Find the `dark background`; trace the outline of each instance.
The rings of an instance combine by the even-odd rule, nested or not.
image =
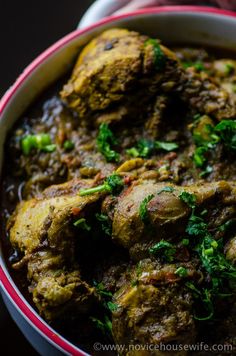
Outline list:
[[[81,16],[94,0],[41,0],[37,1],[21,0],[10,1],[0,0],[0,45],[0,96],[2,96],[5,90],[10,86],[25,67],[39,54],[45,49],[59,39],[76,28]]]
[[[7,88],[11,85],[26,66],[39,54],[45,49],[57,40],[75,29],[81,16],[93,0],[48,0],[30,1],[22,0],[8,1],[0,0],[1,9],[0,16],[0,97],[3,95]],[[37,354],[24,338],[8,314],[0,296],[0,354],[8,356],[14,355],[19,356],[25,355],[30,356],[36,356]]]

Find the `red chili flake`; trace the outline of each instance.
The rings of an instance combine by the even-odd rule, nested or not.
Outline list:
[[[179,280],[179,276],[178,278],[175,273],[171,272],[167,272],[166,274],[165,272],[165,280],[168,282],[175,282]]]
[[[130,176],[126,176],[124,179],[124,184],[128,184],[127,185],[131,183],[131,179]]]
[[[166,155],[165,155],[164,159],[171,161],[177,158],[177,153],[175,152],[171,152],[169,153]]]
[[[72,214],[75,216],[79,215],[79,214],[81,211],[81,209],[77,207],[73,207],[71,210]]]

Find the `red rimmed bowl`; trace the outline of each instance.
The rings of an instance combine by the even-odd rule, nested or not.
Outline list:
[[[29,65],[11,88],[6,93],[0,102],[0,170],[3,162],[3,145],[7,133],[14,123],[41,92],[70,69],[73,61],[82,47],[94,36],[108,28],[115,27],[123,27],[139,31],[160,38],[164,43],[175,44],[186,43],[220,47],[224,49],[236,49],[236,13],[204,7],[193,7],[179,6],[175,7],[151,8],[124,15],[107,18],[81,31],[76,31],[63,38],[43,53]],[[1,248],[0,249],[0,285],[3,298],[13,318],[26,337],[41,355],[58,355],[62,354],[73,355],[85,355],[87,354],[59,335],[38,315],[21,294],[9,273]]]

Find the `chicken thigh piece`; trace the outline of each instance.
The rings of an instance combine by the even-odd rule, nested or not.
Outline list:
[[[140,120],[150,120],[152,113],[146,114],[151,106],[155,115],[155,105],[158,96],[176,94],[192,108],[197,112],[209,114],[218,119],[235,117],[235,105],[227,91],[211,81],[206,73],[198,73],[192,68],[184,69],[173,52],[158,43],[159,41],[126,29],[111,29],[104,32],[93,40],[84,48],[79,56],[71,77],[61,92],[61,96],[68,106],[77,112],[80,119],[89,124],[94,123],[119,121],[125,118],[131,122],[136,122]]]
[[[28,279],[31,284],[29,290],[32,292],[34,301],[41,314],[48,320],[52,320],[70,310],[84,313],[95,299],[94,289],[81,279],[80,272],[75,260],[74,252],[75,236],[84,232],[74,226],[73,222],[78,219],[83,219],[85,212],[90,211],[99,199],[100,195],[96,194],[90,196],[82,197],[78,196],[78,190],[82,187],[86,187],[91,186],[91,181],[82,181],[74,180],[63,184],[52,186],[44,191],[41,197],[35,198],[28,201],[24,201],[19,204],[14,214],[9,223],[10,240],[14,248],[21,252],[24,256],[21,261],[17,262],[13,267],[18,268],[27,263],[28,273]]]
[[[192,307],[193,303],[191,293],[182,281],[175,273],[176,269],[176,265],[162,265],[149,259],[146,259],[139,262],[138,267],[136,266],[127,274],[122,286],[114,295],[113,300],[117,307],[113,312],[112,319],[112,332],[116,344],[125,344],[128,350],[128,345],[153,345],[168,344],[172,343],[176,345],[181,344],[190,344],[195,342],[196,334],[195,322],[193,316]],[[182,352],[178,353],[176,349],[171,352],[165,352],[157,347],[149,350],[143,351],[142,355],[186,355]],[[137,351],[131,349],[122,353],[125,355],[140,355]]]
[[[196,206],[204,208],[210,203],[215,202],[219,203],[223,209],[224,205],[230,205],[235,206],[236,200],[236,190],[234,184],[224,181],[215,182],[183,187],[170,184],[157,183],[151,179],[146,181],[136,182],[120,195],[114,208],[112,220],[112,236],[115,241],[129,250],[131,255],[134,259],[139,259],[144,258],[148,250],[154,243],[163,239],[171,240],[184,233],[185,231],[188,219],[191,213],[191,208],[179,197],[182,192],[193,194],[196,198]]]

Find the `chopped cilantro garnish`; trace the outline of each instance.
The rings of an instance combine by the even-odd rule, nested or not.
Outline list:
[[[187,238],[184,239],[180,242],[182,242],[182,245],[187,246],[189,245],[189,239],[185,239]]]
[[[168,152],[176,150],[178,148],[178,144],[171,142],[167,142],[155,141],[154,145],[157,150],[161,150],[168,151]]]
[[[97,220],[101,222],[101,226],[103,231],[104,231],[106,235],[111,236],[112,230],[111,222],[108,216],[104,214],[100,213],[100,214],[98,213],[95,215]]]
[[[63,147],[66,151],[70,151],[74,149],[75,145],[74,144],[71,140],[66,140],[63,145]]]
[[[101,283],[96,283],[98,282],[94,281],[94,285],[96,288],[97,293],[103,297],[105,297],[112,298],[112,294],[111,292],[106,290],[103,284],[104,283],[99,282]]]
[[[114,173],[106,179],[103,184],[96,187],[89,188],[85,189],[81,189],[79,192],[79,195],[82,196],[93,194],[99,192],[105,192],[113,194],[119,194],[119,192],[123,189],[124,185],[124,183],[121,177],[115,173]]]
[[[190,208],[194,209],[194,208],[196,204],[196,197],[195,195],[185,191],[183,191],[179,196],[180,199],[187,204]]]
[[[197,236],[201,237],[205,236],[206,233],[208,233],[207,229],[207,225],[201,217],[197,216],[193,213],[192,214],[189,219],[186,229],[186,232],[191,236]]]
[[[181,277],[185,277],[188,276],[188,270],[184,267],[180,267],[176,269],[175,274],[176,274]]]
[[[199,167],[203,167],[205,163],[207,160],[205,156],[205,155],[208,151],[208,147],[206,146],[199,146],[201,147],[197,147],[195,151],[193,156],[193,160],[196,166]]]
[[[116,311],[118,309],[118,305],[115,303],[109,301],[107,304],[108,307],[111,312]]]
[[[197,167],[202,168],[205,170],[199,175],[202,177],[212,172],[212,166],[208,165],[204,168],[207,162],[206,156],[207,152],[215,147],[218,143],[222,143],[226,148],[232,150],[236,150],[236,120],[223,120],[214,127],[208,124],[205,127],[208,133],[209,137],[208,139],[203,138],[200,133],[195,133],[193,137],[195,142],[197,146],[193,155],[193,160],[196,166]]]
[[[141,203],[139,209],[139,215],[141,219],[145,224],[148,223],[149,218],[148,217],[148,210],[147,206],[150,201],[154,198],[154,195],[152,194],[150,195],[149,195],[145,198],[144,199]]]
[[[138,149],[134,147],[131,148],[126,150],[126,152],[129,156],[137,158],[135,157],[139,157],[140,154]]]
[[[38,134],[34,135],[28,135],[24,137],[23,138],[21,142],[21,147],[24,155],[29,155],[33,149],[36,149],[40,151],[48,152],[52,152],[56,149],[56,145],[51,143],[51,138],[49,134]]]
[[[106,314],[104,317],[104,320],[100,320],[100,319],[94,317],[90,317],[90,320],[95,324],[96,328],[100,330],[104,335],[109,334],[111,334],[112,328],[112,323],[110,319]]]
[[[103,155],[106,159],[108,161],[113,161],[118,162],[120,158],[120,155],[112,149],[111,150],[111,146],[117,144],[117,141],[114,135],[106,123],[102,123],[99,128],[99,132],[97,138],[97,145],[99,150]]]
[[[215,126],[214,130],[220,137],[226,147],[230,149],[236,150],[236,120],[223,120]]]
[[[174,256],[176,252],[176,250],[175,246],[171,243],[167,241],[163,240],[162,240],[156,244],[149,249],[149,253],[153,255],[159,255],[160,257],[168,262],[172,262],[174,260]]]
[[[84,230],[89,231],[91,230],[91,226],[90,226],[86,223],[86,219],[85,218],[82,218],[78,219],[78,220],[74,222],[74,226],[75,226]]]
[[[163,192],[168,192],[172,193],[174,190],[175,189],[171,186],[167,186],[163,188],[159,191],[158,192],[157,194],[159,195],[160,194]]]
[[[213,167],[209,165],[207,165],[205,169],[205,170],[200,173],[200,177],[204,177],[209,174],[212,173],[213,169]]]
[[[234,69],[234,65],[231,63],[226,63],[225,66],[225,71],[226,75],[229,75],[233,73],[235,68]]]
[[[140,157],[144,158],[148,157],[154,153],[156,151],[162,150],[165,151],[169,152],[178,149],[178,144],[171,142],[153,141],[145,139],[138,140],[137,147],[133,147],[127,150],[126,152],[130,155],[134,157]]]
[[[209,288],[205,288],[198,290],[196,288],[192,283],[187,286],[192,289],[195,293],[194,295],[204,304],[205,308],[208,312],[207,316],[195,318],[199,320],[208,320],[214,315],[213,299],[217,297],[228,296],[229,294],[222,293],[223,287],[230,278],[236,280],[236,269],[226,258],[224,254],[222,241],[216,241],[208,230],[208,224],[205,222],[203,217],[205,213],[200,216],[196,215],[196,200],[192,199],[191,195],[186,194],[181,197],[192,209],[192,213],[187,224],[186,231],[194,240],[195,245],[194,249],[197,253],[204,269],[209,276],[208,281]]]
[[[154,56],[154,61],[155,67],[157,71],[161,71],[165,66],[166,62],[166,57],[161,48],[157,40],[155,39],[148,39],[145,44],[147,45],[151,45],[153,46]]]
[[[112,326],[109,315],[110,315],[110,312],[114,312],[118,309],[118,305],[111,300],[113,296],[113,295],[110,291],[106,290],[102,282],[98,283],[94,280],[94,285],[96,289],[96,291],[99,295],[101,299],[102,304],[106,311],[103,321],[99,320],[96,318],[91,318],[96,324],[96,325],[105,335],[108,331],[110,334],[112,327]]]
[[[196,70],[200,71],[204,71],[206,70],[204,65],[202,61],[197,61],[193,62],[189,61],[190,62],[183,62],[182,64],[185,69],[190,67],[194,67]]]
[[[205,316],[198,316],[194,315],[194,319],[195,319],[199,321],[204,321],[209,320],[213,317],[214,313],[214,309],[212,300],[211,291],[205,288],[201,290],[197,289],[194,285],[194,284],[190,282],[186,282],[185,284],[192,292],[195,299],[200,301],[200,303],[201,303],[208,314]]]

